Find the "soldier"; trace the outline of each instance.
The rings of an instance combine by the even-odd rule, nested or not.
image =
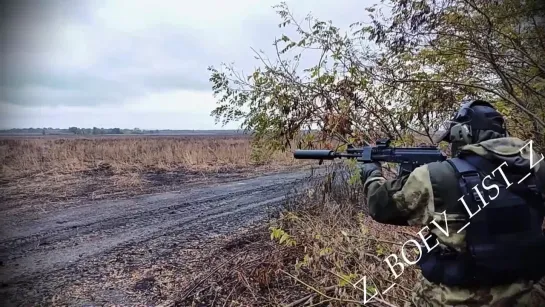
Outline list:
[[[424,278],[416,285],[410,306],[545,306],[545,288],[542,278],[545,274],[545,235],[542,228],[545,214],[545,159],[537,163],[543,156],[533,151],[530,155],[530,147],[527,142],[508,136],[502,115],[488,102],[476,100],[462,105],[444,136],[439,140],[450,142],[453,158],[420,166],[408,175],[390,180],[384,179],[379,162],[360,164],[360,172],[371,217],[381,223],[405,226],[428,226],[430,234],[424,236],[431,251],[422,245],[422,254],[418,264]],[[434,219],[441,229],[431,224]],[[526,174],[530,175],[518,184]]]

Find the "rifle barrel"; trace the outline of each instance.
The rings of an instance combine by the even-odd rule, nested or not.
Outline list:
[[[440,149],[435,146],[401,147],[389,147],[389,140],[382,140],[375,146],[367,146],[360,148],[348,147],[345,152],[339,152],[332,150],[325,149],[311,150],[303,150],[299,149],[294,151],[294,159],[311,159],[320,160],[320,165],[323,160],[333,160],[336,158],[354,158],[363,163],[374,162],[381,162],[398,163],[405,172],[409,172],[422,165],[438,161],[443,161],[447,159],[446,155],[440,151]]]
[[[305,159],[328,160],[333,160],[336,158],[357,158],[361,157],[361,152],[354,151],[349,153],[337,152],[333,150],[294,150],[294,159]]]
[[[336,158],[337,156],[335,151],[331,150],[295,150],[294,153],[294,158],[297,159],[315,159],[332,160]]]

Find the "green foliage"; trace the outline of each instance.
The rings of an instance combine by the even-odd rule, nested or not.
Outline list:
[[[454,95],[455,99],[477,97],[495,102],[499,109],[506,113],[510,130],[513,135],[523,138],[531,138],[542,146],[544,142],[545,114],[543,83],[545,83],[545,18],[545,2],[539,0],[523,1],[510,0],[502,1],[474,0],[444,0],[440,1],[424,0],[409,2],[402,0],[390,0],[392,16],[387,19],[378,14],[371,15],[376,26],[371,28],[363,27],[361,31],[367,33],[369,39],[374,39],[381,48],[381,58],[389,58],[385,71],[390,70],[385,81],[395,85],[410,87],[417,90],[437,83],[445,90],[445,94]],[[400,69],[392,69],[393,62]]]
[[[217,97],[219,106],[211,113],[222,123],[243,119],[243,128],[254,132],[257,139],[265,138],[275,139],[281,142],[266,145],[275,148],[288,148],[292,140],[304,129],[309,131],[316,129],[320,132],[311,140],[304,140],[308,143],[325,142],[336,140],[346,143],[350,140],[356,140],[360,143],[370,143],[379,135],[395,136],[405,129],[407,118],[405,110],[398,109],[394,103],[384,102],[383,95],[385,88],[375,84],[370,73],[361,63],[372,61],[372,56],[368,50],[362,49],[353,40],[331,24],[307,16],[308,29],[297,22],[284,3],[276,7],[283,21],[280,26],[294,25],[298,37],[290,37],[283,35],[275,43],[279,60],[274,63],[262,53],[256,53],[256,57],[263,65],[248,76],[243,76],[231,66],[222,64],[223,71],[210,67],[214,92]],[[319,62],[315,66],[299,68],[303,51],[310,49],[320,50],[321,54]],[[284,59],[287,54],[293,55],[291,59]],[[383,116],[385,110],[388,116]]]
[[[272,146],[267,146],[267,143],[261,139],[253,139],[251,143],[252,150],[251,155],[251,162],[257,165],[263,165],[272,160],[272,155],[274,152],[274,147]]]
[[[289,148],[303,130],[316,131],[294,145],[298,147],[311,147],[318,143],[337,141],[341,143],[371,143],[379,137],[390,137],[405,145],[414,145],[416,135],[433,143],[436,131],[445,128],[444,123],[464,98],[477,97],[495,102],[507,115],[509,128],[515,136],[532,139],[540,146],[545,143],[545,63],[545,47],[544,2],[539,0],[524,1],[452,0],[385,0],[382,7],[374,6],[366,9],[372,23],[355,22],[346,34],[330,22],[325,22],[308,15],[302,23],[294,16],[284,2],[275,7],[281,19],[280,28],[289,27],[296,32],[290,35],[282,34],[274,43],[276,49],[275,62],[261,52],[256,52],[255,58],[261,66],[245,77],[230,65],[222,64],[222,69],[209,68],[214,93],[218,99],[218,106],[212,113],[217,122],[227,123],[236,120],[243,120],[242,128],[253,133],[257,140],[268,140],[261,145],[272,150]],[[314,65],[303,67],[301,59],[311,51],[319,55]]]
[[[361,176],[360,171],[358,166],[358,162],[354,159],[345,159],[344,162],[347,167],[347,169],[350,173],[351,174],[348,180],[348,184],[351,185],[357,185],[362,183],[361,180]]]
[[[399,247],[386,242],[402,240],[394,230],[395,226],[386,226],[372,221],[370,217],[355,208],[355,203],[330,199],[323,203],[314,198],[309,198],[307,205],[296,210],[281,214],[280,218],[274,220],[274,225],[271,236],[279,240],[287,231],[297,242],[297,248],[289,251],[297,256],[292,269],[289,273],[313,291],[335,287],[335,291],[327,292],[328,296],[337,300],[332,306],[359,306],[348,302],[360,302],[364,297],[364,291],[367,290],[367,298],[377,293],[379,289],[385,289],[391,284],[390,273],[387,266],[384,262],[385,257],[393,253],[399,254]],[[417,266],[405,267],[404,273],[397,282],[405,284],[412,284],[419,273]],[[410,297],[410,292],[397,293],[393,291],[385,294],[380,298],[398,306],[398,298],[404,300]],[[366,290],[362,281],[363,276],[367,276]],[[320,300],[330,299],[321,296]]]
[[[360,278],[358,274],[351,273],[349,274],[340,274],[339,279],[339,287],[348,286],[346,285],[351,286],[356,282],[358,278]]]
[[[374,295],[378,292],[376,287],[372,285],[367,285],[367,290],[366,288],[367,295],[372,297]]]
[[[278,244],[283,244],[287,246],[294,246],[296,245],[296,241],[287,233],[284,230],[280,228],[274,227],[270,227],[271,235],[271,240],[278,240]]]

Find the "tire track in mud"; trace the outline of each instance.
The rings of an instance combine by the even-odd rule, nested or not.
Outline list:
[[[193,238],[227,233],[235,227],[241,227],[266,217],[268,207],[277,208],[293,188],[301,188],[309,181],[310,171],[275,174],[226,183],[189,188],[178,192],[164,193],[114,201],[99,201],[38,214],[33,216],[21,216],[13,217],[6,214],[0,217],[0,223],[3,234],[0,243],[0,259],[3,265],[0,269],[0,283],[16,291],[17,283],[33,287],[47,287],[40,278],[47,276],[47,280],[54,280],[56,275],[74,266],[85,267],[87,262],[96,264],[97,260],[105,257],[108,253],[129,251],[134,247],[145,246],[151,250],[156,249],[158,253],[168,254],[168,246],[177,246]]]
[[[24,231],[16,234],[16,238],[0,241],[0,246],[6,249],[25,251],[34,249],[38,246],[43,246],[42,250],[52,249],[63,243],[67,243],[72,240],[76,236],[83,237],[94,234],[98,231],[108,233],[112,236],[114,232],[125,232],[149,227],[148,224],[157,223],[157,220],[165,221],[182,218],[187,214],[194,214],[195,206],[199,206],[198,210],[205,212],[208,210],[219,210],[216,208],[226,205],[234,199],[243,195],[250,193],[260,192],[263,188],[258,188],[245,191],[232,193],[225,195],[206,197],[192,201],[182,201],[168,207],[156,208],[149,210],[139,210],[130,214],[122,213],[115,216],[100,219],[97,217],[92,221],[87,219],[77,220],[72,222],[60,221],[47,221],[52,225],[55,223],[60,225],[54,226],[46,233],[31,226]],[[71,217],[71,219],[81,219],[82,216]],[[147,204],[153,207],[154,201]],[[66,215],[63,215],[61,219],[66,220]],[[63,224],[68,224],[65,226],[60,226]],[[13,258],[13,250],[11,253]]]

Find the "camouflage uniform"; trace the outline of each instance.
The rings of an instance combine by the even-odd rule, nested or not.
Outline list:
[[[440,244],[437,248],[451,247],[460,252],[464,247],[465,230],[458,234],[457,232],[465,223],[463,214],[446,212],[449,233],[448,237],[429,223],[434,219],[441,225],[445,223],[442,212],[460,198],[455,171],[449,163],[445,161],[431,163],[417,168],[409,175],[391,180],[386,180],[379,171],[371,173],[364,183],[370,214],[376,221],[388,224],[429,226],[431,231],[436,235]],[[514,284],[485,288],[465,289],[430,283],[425,278],[414,288],[411,306],[545,306],[545,278],[537,283],[522,280]],[[490,139],[462,147],[461,152],[472,152],[489,159],[507,163],[509,167],[515,165],[530,168],[529,146],[526,146],[521,154],[520,150],[528,143],[516,138],[504,137],[505,138]],[[545,160],[542,161],[532,169],[537,175],[541,183],[545,183]],[[534,151],[531,162],[534,164],[542,157]],[[545,191],[545,185],[541,190]]]

